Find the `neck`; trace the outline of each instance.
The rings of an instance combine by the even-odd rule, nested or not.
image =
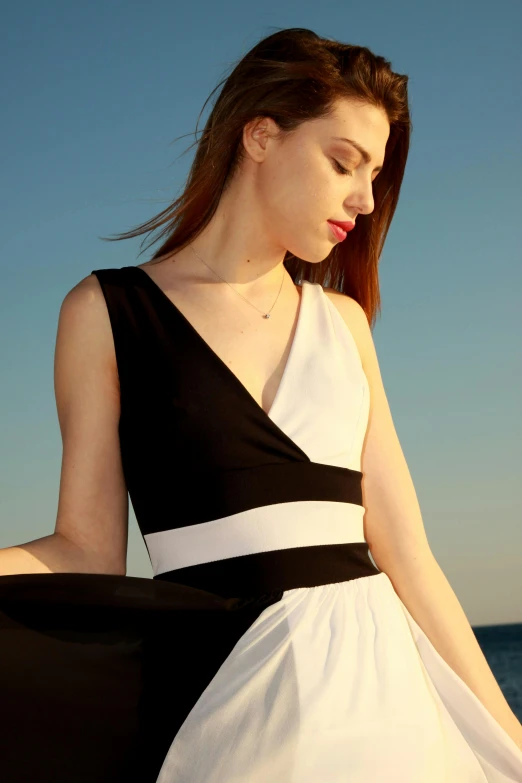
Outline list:
[[[287,250],[271,239],[270,232],[263,227],[262,219],[253,216],[261,212],[248,205],[253,203],[246,195],[237,189],[223,195],[216,211],[208,225],[192,243],[193,249],[189,246],[180,251],[176,258],[176,265],[179,261],[194,273],[198,266],[202,277],[216,280],[214,272],[237,289],[246,291],[250,288],[257,291],[265,288],[269,290],[279,286],[284,272],[281,268]]]

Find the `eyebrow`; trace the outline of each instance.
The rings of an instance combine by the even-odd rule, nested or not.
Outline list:
[[[363,148],[360,144],[350,139],[342,137],[332,137],[332,139],[344,141],[349,143],[357,149],[364,159],[365,163],[370,163],[371,157],[367,150]],[[381,171],[383,167],[379,166],[374,169],[374,171]]]

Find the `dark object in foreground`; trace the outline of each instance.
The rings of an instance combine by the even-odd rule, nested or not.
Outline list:
[[[112,575],[60,573],[0,576],[0,747],[2,783],[88,783],[149,783],[154,783],[181,720],[233,646],[244,622],[245,630],[263,609],[263,602],[224,598],[192,587],[150,579]]]

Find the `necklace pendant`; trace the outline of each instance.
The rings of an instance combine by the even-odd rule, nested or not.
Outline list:
[[[266,318],[270,318],[270,313],[267,313],[262,317]]]

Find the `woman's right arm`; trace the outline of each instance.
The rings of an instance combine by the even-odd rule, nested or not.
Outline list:
[[[112,331],[105,300],[96,276],[92,274],[82,280],[65,296],[60,309],[55,352],[54,375],[55,395],[63,448],[57,516],[54,533],[23,544],[0,549],[0,575],[59,572],[125,574],[128,530],[128,495],[122,467],[118,427],[120,412],[120,392]]]

